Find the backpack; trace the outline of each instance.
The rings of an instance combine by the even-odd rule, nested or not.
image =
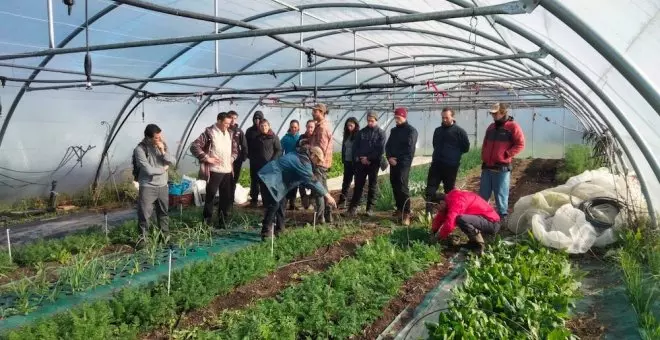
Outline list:
[[[137,182],[138,180],[140,169],[135,156],[135,153],[133,153],[132,160],[133,171],[132,172],[134,180],[135,181]],[[137,145],[140,146],[144,149],[145,154],[148,159],[148,151],[146,145],[142,142],[141,142]]]

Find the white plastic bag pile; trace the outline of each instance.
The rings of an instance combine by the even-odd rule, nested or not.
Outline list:
[[[206,181],[202,180],[195,180],[192,186],[193,190],[193,194],[195,202],[195,205],[199,207],[204,205],[204,201],[201,196],[206,194]],[[248,202],[249,192],[249,188],[244,188],[237,182],[235,191],[234,202],[237,204],[244,204]],[[259,195],[259,201],[261,196]],[[215,194],[218,196],[218,193]]]
[[[534,237],[546,246],[565,250],[570,253],[583,253],[589,250],[592,246],[602,247],[615,242],[615,231],[622,226],[626,219],[625,212],[617,213],[605,209],[599,210],[594,209],[595,213],[614,222],[614,226],[603,231],[596,228],[586,220],[584,212],[577,207],[585,200],[600,197],[616,198],[634,207],[636,211],[646,212],[647,208],[641,192],[640,184],[634,175],[630,175],[626,178],[620,175],[613,175],[606,167],[591,171],[586,171],[581,174],[570,178],[565,184],[536,193],[519,199],[514,206],[513,213],[509,216],[507,228],[517,234],[525,232],[531,228]]]

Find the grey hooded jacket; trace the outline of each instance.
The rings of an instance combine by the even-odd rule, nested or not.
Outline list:
[[[140,169],[138,178],[139,186],[160,187],[168,185],[168,175],[165,169],[166,164],[170,166],[174,164],[174,159],[167,151],[167,145],[165,145],[165,153],[162,153],[157,149],[148,140],[142,140],[146,147],[147,152],[145,154],[145,148],[139,144],[134,150],[134,153],[137,164]]]

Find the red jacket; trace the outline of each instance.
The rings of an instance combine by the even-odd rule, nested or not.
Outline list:
[[[493,167],[500,167],[509,166],[512,161],[513,157],[523,151],[525,144],[525,139],[522,130],[518,124],[510,116],[502,123],[491,123],[487,129],[482,147],[482,160],[486,168]]]
[[[443,239],[447,237],[456,227],[456,220],[459,215],[478,215],[483,217],[492,222],[499,222],[500,218],[493,208],[483,199],[478,195],[472,192],[454,189],[445,196],[445,200],[447,207],[444,213],[438,212],[433,221],[432,226],[432,232],[435,233],[440,229],[439,237]]]

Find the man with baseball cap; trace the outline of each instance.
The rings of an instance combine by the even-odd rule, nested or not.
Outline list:
[[[316,123],[313,134],[309,141],[311,147],[319,147],[324,154],[323,162],[317,166],[317,173],[323,186],[327,190],[327,175],[328,171],[332,165],[333,151],[332,126],[327,118],[328,113],[327,106],[321,103],[317,103],[312,108],[312,116]],[[316,201],[316,221],[322,224],[333,222],[331,207],[325,204],[322,196],[315,195]]]
[[[521,128],[508,113],[506,106],[502,103],[496,103],[491,106],[489,111],[493,118],[494,122],[487,128],[482,147],[482,169],[479,194],[484,200],[488,201],[494,191],[497,211],[501,219],[505,219],[508,213],[508,203],[510,176],[512,161],[514,157],[524,150],[525,142],[525,138]]]
[[[407,117],[408,113],[406,108],[401,107],[394,109],[394,119],[396,123],[395,127],[391,129],[390,136],[386,143],[386,156],[391,167],[390,174],[390,180],[396,203],[396,210],[394,214],[401,217],[401,224],[408,226],[411,222],[411,206],[408,182],[413,159],[415,152],[418,135],[418,131],[407,122]]]
[[[377,191],[377,178],[380,166],[381,160],[383,156],[386,137],[385,131],[379,127],[377,121],[378,119],[376,111],[369,111],[367,114],[367,126],[361,129],[358,133],[353,146],[353,155],[355,163],[355,185],[352,198],[347,213],[350,216],[354,216],[362,196],[365,183],[368,177],[369,182],[366,209],[366,213],[369,217],[372,213],[372,208],[374,204]]]

